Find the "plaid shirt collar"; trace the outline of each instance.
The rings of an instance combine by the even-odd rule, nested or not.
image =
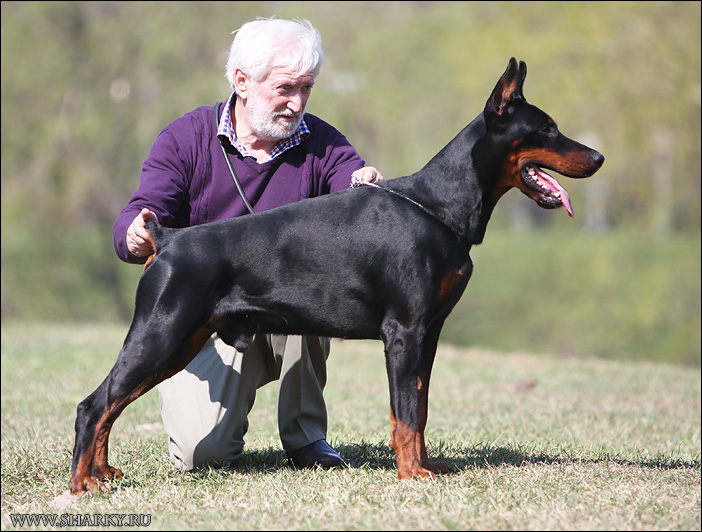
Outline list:
[[[252,156],[243,144],[238,141],[235,132],[230,109],[237,94],[233,92],[223,107],[223,109],[217,133],[219,137],[223,136],[228,139],[232,146],[244,156]],[[274,159],[286,151],[302,143],[311,133],[305,122],[304,116],[297,130],[289,137],[278,142],[273,149],[266,160],[260,162],[266,162]]]

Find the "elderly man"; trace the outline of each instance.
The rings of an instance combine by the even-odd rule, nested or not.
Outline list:
[[[344,136],[331,125],[304,111],[323,60],[320,35],[308,21],[292,21],[275,18],[250,21],[236,31],[225,73],[234,91],[223,106],[202,106],[167,125],[158,136],[142,169],[140,185],[114,223],[114,243],[118,257],[129,263],[144,263],[153,250],[144,223],[154,216],[165,226],[186,227],[262,211],[348,187],[354,179],[371,182],[383,179],[374,167],[368,167]],[[334,467],[345,463],[326,441],[327,416],[323,393],[329,349],[329,338],[258,335],[244,355],[214,335],[186,368],[158,386],[164,427],[169,439],[169,453],[177,467],[190,470],[204,465],[225,466],[242,454],[249,415],[258,388],[279,378],[278,421],[280,438],[290,460],[297,467]]]

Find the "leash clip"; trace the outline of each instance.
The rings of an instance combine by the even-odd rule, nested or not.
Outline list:
[[[352,174],[352,178],[350,188],[354,188],[369,184],[371,184],[364,181],[361,177]]]

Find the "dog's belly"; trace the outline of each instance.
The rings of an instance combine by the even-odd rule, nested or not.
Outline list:
[[[358,294],[352,295],[341,289],[334,291],[323,291],[319,285],[311,283],[294,283],[290,286],[277,287],[266,294],[242,296],[239,292],[235,297],[222,299],[217,305],[214,313],[218,323],[236,333],[236,335],[262,333],[324,336],[354,339],[378,339],[381,325],[389,310],[388,306],[380,294],[373,295],[366,293],[360,298]]]

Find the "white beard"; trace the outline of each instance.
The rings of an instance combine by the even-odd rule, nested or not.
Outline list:
[[[261,98],[257,95],[256,91],[251,91],[248,96],[245,108],[249,127],[256,137],[262,140],[271,141],[277,141],[285,139],[289,137],[297,130],[306,110],[304,109],[297,115],[288,110],[281,113],[270,113],[264,106]],[[297,117],[292,121],[278,121],[279,116]]]

